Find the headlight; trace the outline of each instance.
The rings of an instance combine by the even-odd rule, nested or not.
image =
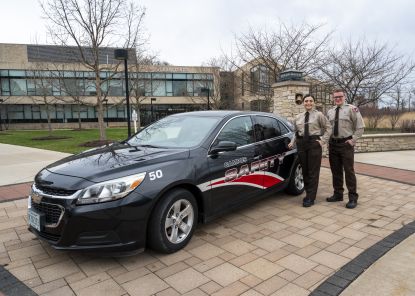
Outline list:
[[[146,173],[139,173],[141,174],[134,175],[112,180],[106,181],[101,183],[95,184],[84,189],[79,193],[77,200],[77,205],[83,204],[87,204],[104,202],[119,199],[127,195],[128,194],[141,184],[145,177]]]

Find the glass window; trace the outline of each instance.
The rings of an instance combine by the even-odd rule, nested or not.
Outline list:
[[[5,78],[1,79],[1,91],[3,95],[10,95],[10,92],[9,79],[3,79]]]
[[[24,119],[24,112],[23,105],[9,105],[8,112],[9,118],[12,119]]]
[[[27,94],[30,95],[35,95],[36,93],[36,84],[34,79],[28,79],[27,82]]]
[[[132,145],[150,145],[171,148],[179,148],[183,147],[187,148],[197,146],[209,135],[211,131],[216,125],[220,119],[212,117],[179,116],[178,116],[169,116],[149,126],[134,136],[129,142]]]
[[[173,96],[186,96],[187,94],[187,90],[186,81],[177,81],[173,80]]]
[[[152,73],[152,79],[165,79],[165,73]]]
[[[193,74],[187,74],[187,78],[188,80],[192,80],[193,78]]]
[[[33,119],[41,119],[40,109],[39,105],[32,105],[32,115]]]
[[[289,131],[287,127],[281,122],[279,120],[279,124],[280,130],[282,135],[289,133]]]
[[[273,118],[264,116],[255,116],[255,123],[254,127],[255,133],[255,137],[256,141],[261,141],[281,136],[281,133],[279,125],[277,120]]]
[[[166,79],[172,79],[172,73],[166,73]]]
[[[165,80],[153,80],[152,83],[152,95],[155,96],[166,96],[166,93]]]
[[[64,117],[68,119],[72,119],[73,118],[72,113],[72,105],[63,105],[64,109]]]
[[[123,95],[122,82],[121,80],[110,80],[109,83],[109,92],[110,96],[121,96]]]
[[[174,73],[173,75],[173,79],[186,79],[186,74],[178,73]]]
[[[229,121],[221,131],[216,140],[215,141],[215,145],[221,141],[230,141],[234,142],[239,146],[250,144],[254,142],[254,138],[251,118],[248,116],[244,116],[242,117],[238,117]]]
[[[24,105],[24,119],[32,119],[32,110],[31,105]]]
[[[25,77],[26,75],[25,76],[25,71],[23,70],[9,70],[9,76],[14,77]]]
[[[88,96],[95,96],[97,94],[96,89],[96,87],[95,80],[85,80],[85,95]]]
[[[193,96],[193,81],[189,80],[187,82],[187,92],[189,96]]]
[[[10,79],[11,96],[12,95],[25,95],[27,94],[26,85],[26,79]]]
[[[0,70],[0,76],[5,77],[10,76],[8,74],[8,70]]]

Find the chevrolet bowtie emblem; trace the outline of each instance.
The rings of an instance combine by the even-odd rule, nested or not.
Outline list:
[[[39,195],[35,193],[32,193],[31,197],[32,201],[33,202],[37,204],[41,204],[40,203],[42,199],[42,196]]]

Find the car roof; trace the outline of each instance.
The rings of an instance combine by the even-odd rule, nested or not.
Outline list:
[[[179,113],[172,115],[175,116],[187,116],[208,117],[212,117],[223,118],[232,117],[236,115],[258,115],[273,116],[277,118],[282,119],[281,117],[273,113],[261,112],[253,111],[249,111],[227,110],[212,110],[210,111],[198,111]]]

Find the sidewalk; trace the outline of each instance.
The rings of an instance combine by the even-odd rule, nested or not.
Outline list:
[[[415,228],[407,228],[415,219],[415,186],[409,185],[406,179],[399,181],[397,172],[415,172],[411,153],[389,152],[381,157],[386,162],[388,158],[398,160],[408,167],[393,168],[396,172],[385,176],[386,169],[381,162],[377,165],[366,163],[373,155],[367,154],[356,167],[360,195],[359,206],[353,210],[345,209],[344,203],[327,203],[323,200],[331,189],[331,177],[329,169],[322,168],[318,195],[316,205],[306,209],[301,206],[301,198],[280,194],[263,200],[248,207],[224,216],[206,225],[199,225],[190,243],[185,249],[171,255],[163,255],[148,250],[143,253],[125,258],[100,257],[74,252],[59,252],[34,237],[27,229],[25,199],[2,202],[2,191],[6,197],[15,188],[16,196],[26,197],[30,183],[0,187],[0,262],[8,276],[9,289],[0,278],[0,293],[9,294],[10,286],[18,287],[30,294],[29,288],[39,295],[158,295],[213,295],[217,296],[294,295],[362,295],[414,295],[415,235],[410,235]],[[359,165],[366,166],[367,172],[359,174]],[[0,177],[3,172],[0,161]]]
[[[36,173],[49,164],[70,155],[70,154],[46,150],[6,144],[0,144],[0,186],[28,182],[32,182]]]

